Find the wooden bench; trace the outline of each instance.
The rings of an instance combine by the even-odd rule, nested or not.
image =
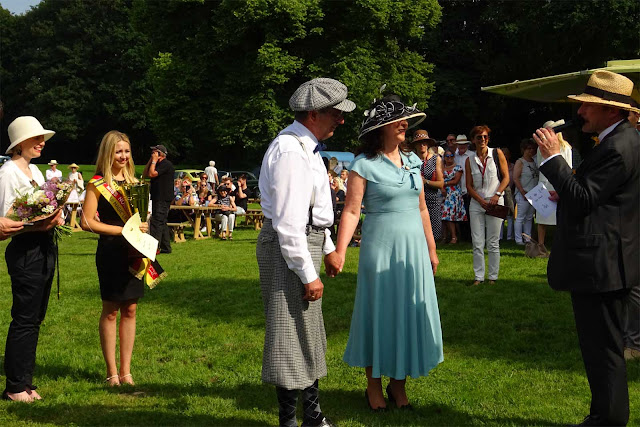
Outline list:
[[[174,237],[174,242],[177,243],[185,242],[186,240],[184,235],[184,231],[185,227],[191,227],[191,224],[188,222],[184,222],[180,223],[167,223],[167,224],[171,229],[173,231]]]
[[[245,220],[247,225],[254,225],[255,230],[259,230],[262,228],[264,221],[264,215],[260,209],[248,209],[245,215]]]

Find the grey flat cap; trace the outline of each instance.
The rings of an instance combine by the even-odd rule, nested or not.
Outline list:
[[[316,111],[328,107],[332,107],[341,111],[350,112],[354,110],[356,106],[353,102],[347,99],[348,91],[346,86],[339,81],[329,78],[317,78],[304,83],[294,92],[289,101],[290,108],[294,111]]]

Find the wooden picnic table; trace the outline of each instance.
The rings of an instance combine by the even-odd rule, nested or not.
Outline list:
[[[81,203],[65,203],[65,207],[68,207],[70,210],[70,214],[69,225],[72,229],[73,232],[83,231],[78,221],[77,212],[78,208],[81,207]]]
[[[174,205],[170,206],[170,210],[177,210],[182,211],[186,220],[194,230],[194,239],[199,240],[209,238],[211,237],[212,223],[211,218],[211,214],[216,210],[222,209],[223,205],[217,205],[201,206],[180,206]],[[205,214],[206,229],[207,236],[203,235],[201,231],[201,220],[202,214]],[[195,214],[195,219],[190,216],[192,210]],[[184,241],[183,235],[181,239],[176,241]]]

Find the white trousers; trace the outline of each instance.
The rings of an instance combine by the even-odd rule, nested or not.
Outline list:
[[[515,197],[517,205],[517,215],[514,228],[516,243],[523,244],[523,239],[522,234],[523,232],[530,236],[532,231],[533,215],[535,211],[533,207],[519,191]]]
[[[485,275],[485,265],[484,250],[485,244],[488,252],[488,280],[498,280],[500,261],[499,237],[503,219],[491,216],[485,214],[485,210],[473,199],[470,204],[470,223],[473,251],[473,267],[475,276],[475,280],[484,281]]]
[[[215,216],[216,221],[220,223],[220,227],[219,231],[223,232],[227,230],[228,227],[229,232],[232,233],[233,231],[234,226],[235,222],[235,214],[231,213],[229,215],[217,214]]]

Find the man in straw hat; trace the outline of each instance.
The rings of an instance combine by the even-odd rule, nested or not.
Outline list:
[[[582,95],[569,95],[570,99],[583,102],[577,113],[584,119],[583,132],[599,134],[599,143],[584,160],[574,175],[560,153],[560,142],[552,129],[539,128],[533,136],[544,158],[539,169],[554,186],[558,196],[557,226],[548,267],[548,282],[553,289],[570,291],[579,341],[592,396],[590,413],[580,425],[626,425],[629,418],[629,401],[623,343],[626,304],[632,289],[640,285],[640,264],[637,259],[640,248],[640,219],[638,209],[638,195],[640,191],[640,136],[626,119],[629,111],[639,111],[630,104],[633,82],[624,76],[600,69],[592,74]]]
[[[348,88],[338,81],[328,78],[316,78],[301,85],[290,98],[289,105],[295,113],[295,121],[281,132],[270,145],[263,159],[259,183],[262,207],[265,218],[256,249],[266,321],[266,329],[263,358],[262,381],[276,385],[280,425],[296,426],[296,408],[298,391],[302,389],[304,415],[303,426],[331,425],[320,409],[318,398],[318,378],[326,376],[326,339],[321,306],[324,286],[318,275],[324,252],[327,272],[331,277],[341,269],[334,245],[329,236],[329,228],[334,224],[333,209],[326,169],[318,151],[322,149],[320,141],[331,137],[338,126],[344,123],[343,113],[352,111],[356,105],[347,98]]]

